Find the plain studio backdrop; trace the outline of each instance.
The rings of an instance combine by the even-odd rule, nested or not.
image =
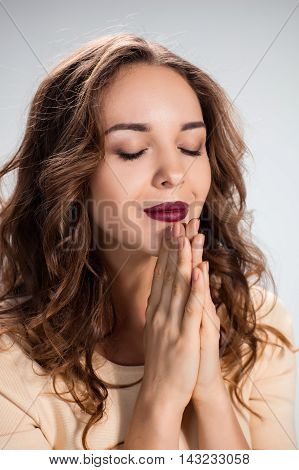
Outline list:
[[[299,194],[297,181],[299,168],[299,96],[298,92],[299,72],[298,38],[299,34],[299,3],[294,0],[274,1],[186,1],[182,2],[153,0],[149,2],[137,0],[125,1],[69,1],[53,0],[49,3],[36,0],[6,0],[0,1],[1,61],[0,111],[1,133],[0,146],[1,164],[6,161],[19,144],[23,134],[29,103],[40,82],[50,69],[65,56],[88,41],[107,34],[127,31],[161,43],[205,70],[226,90],[240,114],[243,124],[245,140],[253,156],[246,159],[248,171],[246,178],[248,195],[247,208],[254,211],[253,233],[255,242],[265,251],[276,282],[280,298],[293,316],[296,344],[299,344],[298,237]],[[296,427],[299,436],[299,404],[298,361],[297,357],[297,384]],[[13,177],[6,179],[6,190],[9,195],[14,183]]]

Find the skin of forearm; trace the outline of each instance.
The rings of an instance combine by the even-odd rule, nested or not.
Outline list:
[[[196,401],[194,405],[197,420],[199,440],[198,445],[198,449],[204,449],[208,450],[217,449],[233,450],[244,449],[250,449],[238,421],[232,406],[229,394],[223,382],[219,387],[219,389],[215,389],[212,394],[207,394],[206,398]]]
[[[141,395],[137,399],[124,444],[124,449],[150,449],[154,450],[175,449],[179,449],[179,433],[180,433],[183,411],[179,412],[165,400],[154,399],[150,401]]]

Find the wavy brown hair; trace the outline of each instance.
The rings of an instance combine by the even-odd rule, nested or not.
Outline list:
[[[10,161],[1,168],[0,178],[17,169],[17,184],[8,200],[1,199],[0,242],[1,301],[0,334],[7,333],[19,344],[26,355],[40,365],[53,379],[55,393],[63,400],[69,401],[58,392],[55,383],[58,376],[63,379],[73,399],[90,418],[82,434],[82,447],[88,450],[87,437],[88,430],[103,417],[109,385],[96,374],[93,367],[93,356],[96,346],[114,331],[115,319],[111,296],[111,276],[101,261],[99,250],[93,248],[93,223],[86,202],[90,195],[89,184],[98,164],[104,157],[104,131],[101,124],[101,99],[118,70],[124,65],[140,63],[168,66],[184,77],[198,96],[207,130],[206,146],[212,173],[211,186],[201,214],[201,230],[205,235],[204,259],[210,263],[210,286],[213,301],[219,314],[221,310],[220,355],[223,374],[235,370],[229,381],[231,397],[235,396],[248,410],[238,387],[242,378],[248,374],[258,357],[258,343],[265,346],[268,341],[267,328],[294,352],[294,347],[287,337],[277,328],[256,323],[256,311],[250,293],[250,287],[269,279],[277,299],[277,289],[263,253],[251,240],[252,215],[246,211],[246,190],[243,176],[245,155],[247,151],[238,122],[236,110],[220,85],[201,69],[175,54],[162,45],[128,33],[120,33],[99,38],[86,44],[60,62],[41,82],[32,100],[23,139]],[[245,364],[239,361],[244,356],[243,344],[247,346]],[[81,393],[75,388],[81,384]]]

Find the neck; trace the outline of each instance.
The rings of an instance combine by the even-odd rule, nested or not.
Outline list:
[[[104,261],[110,273],[112,285],[111,288],[111,296],[116,318],[116,326],[112,335],[108,340],[105,347],[106,357],[114,362],[127,365],[137,365],[144,363],[143,334],[147,301],[150,294],[154,269],[157,261],[157,257],[134,251],[124,251],[119,250],[111,252],[103,250]]]

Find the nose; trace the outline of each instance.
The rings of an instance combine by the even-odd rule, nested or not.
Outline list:
[[[173,188],[180,185],[184,185],[186,169],[183,163],[183,159],[182,155],[179,151],[171,150],[173,151],[164,152],[162,156],[160,152],[157,158],[157,168],[154,177],[154,186],[161,188]]]

